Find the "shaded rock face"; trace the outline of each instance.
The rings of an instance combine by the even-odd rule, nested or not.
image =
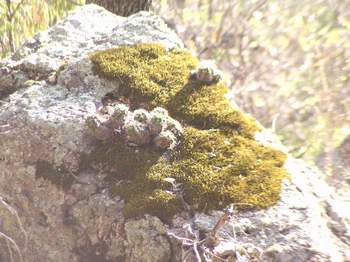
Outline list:
[[[146,215],[142,218],[126,220],[123,216],[124,201],[119,196],[111,196],[106,181],[108,174],[96,168],[91,168],[86,158],[98,142],[91,134],[86,122],[87,118],[93,116],[101,105],[102,98],[116,88],[115,83],[99,78],[93,73],[92,64],[88,56],[90,52],[124,44],[160,42],[169,48],[183,46],[181,40],[157,17],[146,12],[142,12],[127,18],[118,17],[97,6],[88,5],[78,9],[64,20],[45,32],[39,34],[29,41],[10,58],[0,62],[0,187],[0,261],[26,261],[31,262],[76,261],[181,261],[181,251],[179,244],[167,234],[171,232],[184,237],[183,225],[190,224],[198,233],[205,234],[212,229],[223,212],[218,211],[208,214],[196,213],[192,218],[185,214],[179,214],[167,225],[155,217]],[[241,212],[218,233],[222,240],[217,248],[237,250],[243,246],[248,253],[258,250],[261,261],[343,261],[347,255],[348,233],[344,225],[339,226],[344,234],[334,234],[334,228],[328,225],[336,222],[330,214],[328,207],[323,204],[329,195],[329,189],[316,179],[317,174],[299,161],[290,158],[285,165],[292,178],[284,181],[280,202],[275,206],[266,210]]]

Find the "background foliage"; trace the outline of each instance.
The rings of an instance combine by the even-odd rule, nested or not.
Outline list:
[[[58,19],[66,15],[68,11],[72,9],[76,5],[84,2],[81,0],[7,0],[0,0],[0,56],[3,58],[16,50],[16,48],[28,38],[32,36],[37,32],[46,28],[56,23]]]
[[[274,129],[294,155],[312,161],[317,161],[329,175],[335,168],[333,164],[333,152],[350,132],[350,20],[350,2],[345,0],[305,0],[301,1],[289,0],[234,0],[230,1],[216,0],[154,0],[153,10],[162,16],[167,22],[181,37],[189,48],[196,51],[201,59],[214,59],[225,73],[230,86],[234,90],[237,103],[246,111],[253,115],[266,126]],[[15,50],[25,39],[53,24],[77,4],[83,4],[84,0],[0,0],[0,38],[1,56],[5,57]]]
[[[210,0],[195,1],[187,0],[157,1],[156,9],[182,37],[188,47],[195,50],[202,59],[215,59],[220,68],[224,70],[236,97],[236,102],[246,111],[252,114],[267,127],[272,127],[289,148],[290,152],[298,157],[317,162],[329,175],[342,176],[347,172],[339,173],[339,166],[335,166],[334,152],[350,131],[350,40],[350,1],[314,0],[295,1],[291,0],[280,1],[276,0],[238,0],[232,1]]]

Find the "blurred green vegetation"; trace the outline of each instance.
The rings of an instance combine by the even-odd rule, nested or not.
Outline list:
[[[54,24],[70,10],[76,6],[84,2],[81,0],[0,0],[0,57],[4,58],[5,57],[16,50],[24,41],[39,31],[44,30]]]
[[[180,35],[188,47],[197,51],[202,59],[215,59],[221,69],[225,71],[231,87],[234,91],[237,104],[253,115],[267,127],[271,127],[289,147],[291,153],[298,157],[303,157],[308,160],[321,162],[327,171],[331,172],[332,166],[328,156],[344,139],[350,132],[350,15],[350,1],[307,0],[301,1],[287,0],[283,1],[271,0],[242,0],[230,1],[208,0],[197,1],[191,0],[163,0],[157,2],[156,9]]]
[[[201,59],[214,59],[225,73],[230,87],[234,90],[236,103],[259,120],[262,124],[274,130],[289,148],[292,154],[313,161],[322,158],[322,163],[327,168],[332,168],[328,155],[350,134],[350,16],[350,1],[340,0],[305,0],[301,1],[289,0],[234,0],[230,1],[216,0],[153,0],[153,10],[164,18],[169,25],[179,34],[189,48],[197,52]],[[0,40],[1,56],[5,57],[36,32],[52,25],[76,5],[82,4],[85,0],[0,0]]]

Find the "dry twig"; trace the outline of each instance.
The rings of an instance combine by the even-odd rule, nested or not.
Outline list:
[[[21,252],[16,242],[10,237],[0,231],[0,238],[6,239],[5,240],[10,242],[14,247],[17,253],[18,253],[19,259],[22,262],[23,262],[23,257]],[[10,245],[9,247],[8,245],[9,249],[9,253],[12,258],[12,253]]]
[[[218,231],[232,218],[233,212],[233,206],[226,209],[224,214],[219,220],[211,231],[207,235],[204,239],[200,239],[198,232],[193,230],[190,224],[183,225],[185,232],[185,237],[178,236],[171,232],[167,235],[181,242],[182,244],[182,262],[191,261],[201,262],[204,261],[211,261],[212,258],[214,258],[218,261],[226,261],[220,255],[215,253],[213,249],[219,242],[217,235]]]
[[[27,247],[28,238],[27,233],[24,229],[23,225],[16,210],[12,207],[0,196],[0,201],[11,214],[15,216],[16,219],[20,229],[24,236],[24,251],[26,251]],[[10,244],[9,244],[10,242],[18,254],[19,260],[19,261],[23,262],[23,257],[22,253],[15,240],[9,236],[4,233],[0,231],[0,238],[1,238],[5,239],[9,252],[11,262],[13,261],[13,256]]]

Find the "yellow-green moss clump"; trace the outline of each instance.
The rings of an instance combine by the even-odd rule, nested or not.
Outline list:
[[[120,88],[116,91],[116,95],[127,97],[131,104],[136,107],[141,105],[149,109],[159,106],[166,108],[170,114],[186,127],[180,145],[172,152],[170,157],[164,158],[160,152],[147,147],[131,148],[117,141],[114,146],[104,145],[96,149],[94,156],[97,160],[115,171],[114,180],[124,179],[123,183],[114,184],[114,192],[124,198],[126,202],[124,212],[127,217],[131,217],[149,213],[165,219],[182,210],[182,205],[173,192],[171,184],[163,179],[172,178],[183,187],[184,200],[197,209],[204,210],[219,208],[231,203],[247,203],[245,207],[256,207],[263,208],[275,204],[279,199],[281,179],[285,176],[285,171],[282,167],[286,157],[282,152],[262,145],[254,140],[254,133],[259,130],[255,121],[230,105],[225,95],[229,89],[221,83],[210,85],[202,84],[190,79],[190,72],[198,66],[198,61],[188,51],[180,49],[167,50],[159,44],[141,44],[132,46],[124,46],[95,53],[91,57],[97,74],[120,82]]]
[[[120,82],[120,86],[119,95],[128,97],[135,103],[149,102],[150,107],[166,106],[174,95],[187,83],[190,70],[195,68],[198,62],[190,53],[183,50],[174,50],[167,52],[165,48],[158,44],[141,44],[133,46],[124,46],[96,53],[90,56],[95,66],[95,70],[101,75],[110,79],[114,79]]]
[[[223,98],[229,89],[221,83],[209,86],[200,84],[189,79],[191,70],[195,69],[198,64],[198,60],[192,56],[189,52],[183,49],[174,49],[168,52],[164,47],[158,44],[140,44],[133,46],[124,46],[96,53],[91,56],[96,72],[102,76],[118,81],[120,85],[118,92],[119,96],[127,97],[136,108],[139,104],[147,105],[149,109],[159,106],[168,109],[171,116],[199,128],[226,128],[240,132],[242,135],[252,137],[258,129],[256,125],[252,119],[231,107],[228,100]]]

